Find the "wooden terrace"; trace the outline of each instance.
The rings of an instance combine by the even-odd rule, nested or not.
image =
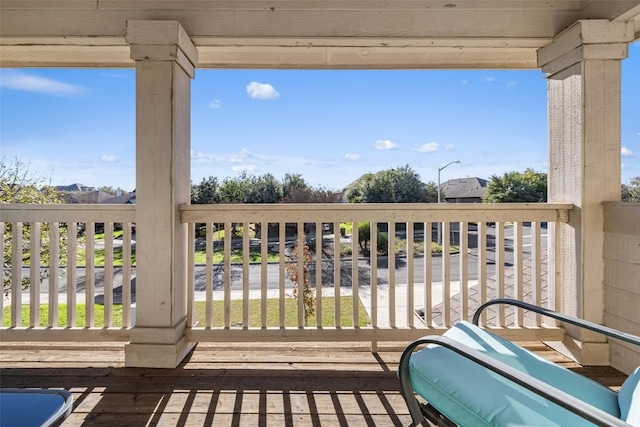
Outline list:
[[[125,368],[123,344],[91,344],[3,343],[0,347],[0,372],[3,387],[34,387],[63,388],[72,392],[74,397],[73,412],[62,426],[143,426],[398,426],[410,424],[410,416],[400,393],[396,372],[403,345],[392,343],[373,354],[368,345],[360,343],[316,344],[304,343],[276,344],[222,344],[200,343],[176,369]],[[521,342],[526,348],[615,389],[619,387],[627,376],[610,367],[583,367],[554,351],[541,342]]]

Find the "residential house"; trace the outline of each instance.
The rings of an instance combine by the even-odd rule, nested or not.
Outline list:
[[[451,179],[440,185],[444,196],[444,200],[449,203],[481,203],[484,195],[486,192],[486,185],[488,181],[484,179],[476,177],[468,177],[464,178]]]

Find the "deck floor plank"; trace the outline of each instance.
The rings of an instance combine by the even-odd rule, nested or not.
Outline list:
[[[200,344],[177,369],[125,368],[123,344],[76,344],[0,343],[0,376],[3,387],[21,387],[63,388],[72,391],[74,398],[73,412],[62,426],[142,426],[392,426],[409,425],[410,417],[400,392],[396,373],[402,346],[372,354],[367,345],[358,344],[316,345]],[[619,388],[625,376],[610,367],[582,367],[538,342],[520,343],[543,356],[615,389]]]

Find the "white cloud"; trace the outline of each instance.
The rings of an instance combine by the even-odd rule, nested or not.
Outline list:
[[[510,81],[506,83],[505,86],[508,89],[515,87],[517,84],[517,82],[515,81]]]
[[[428,142],[430,143],[425,143],[420,145],[416,145],[413,149],[413,151],[425,153],[431,152],[435,152],[439,150],[439,144],[435,142]]]
[[[277,98],[281,95],[276,90],[271,84],[261,83],[255,81],[246,86],[246,90],[250,97],[254,99],[260,99],[264,100]]]
[[[625,147],[622,147],[621,150],[621,156],[624,157],[635,157],[634,153],[629,149]]]
[[[455,151],[455,149],[454,144],[448,144],[445,146],[445,150],[448,151]]]
[[[79,86],[54,80],[48,78],[31,75],[15,70],[6,70],[1,73],[0,86],[11,89],[38,93],[47,95],[62,96],[77,95],[83,93],[85,89]]]
[[[487,82],[492,82],[496,81],[495,77],[491,76],[487,76],[489,77],[485,77],[484,81]]]
[[[253,171],[257,169],[257,166],[253,164],[243,164],[245,165],[241,165],[233,166],[231,169],[234,171]]]
[[[207,108],[213,109],[217,109],[222,108],[222,101],[219,99],[214,99],[208,103]]]
[[[117,157],[113,155],[102,155],[101,160],[108,163],[114,163],[116,160],[117,162]]]
[[[357,161],[361,159],[361,157],[359,154],[353,153],[346,153],[344,157],[345,160],[353,161]]]
[[[400,145],[390,140],[386,139],[384,140],[378,140],[374,142],[373,146],[375,149],[382,150],[396,150],[400,148]]]

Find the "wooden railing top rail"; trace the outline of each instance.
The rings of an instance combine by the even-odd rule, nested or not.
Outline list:
[[[95,204],[4,204],[0,206],[0,221],[5,222],[41,222],[45,221],[66,222],[135,222],[135,217],[136,209],[135,205]]]
[[[336,204],[226,204],[204,205],[181,205],[181,222],[186,223],[220,221],[230,221],[234,222],[253,221],[262,218],[294,222],[305,221],[331,222],[336,221],[376,221],[385,222],[392,220],[399,222],[452,221],[532,221],[567,222],[569,213],[573,208],[573,204],[557,203],[524,203],[480,204],[470,203],[448,204]]]
[[[180,209],[182,223],[216,221],[228,221],[241,222],[263,217],[289,221],[378,221],[382,222],[393,220],[401,222],[408,221],[422,222],[429,221],[551,221],[566,222],[573,205],[564,203],[522,203],[478,204],[472,203],[444,204],[342,204],[226,204],[204,205],[182,205]],[[119,222],[135,222],[136,205],[84,204],[67,204],[45,205],[23,204],[7,204],[0,207],[0,221],[7,222],[53,221],[66,222],[72,221]]]

